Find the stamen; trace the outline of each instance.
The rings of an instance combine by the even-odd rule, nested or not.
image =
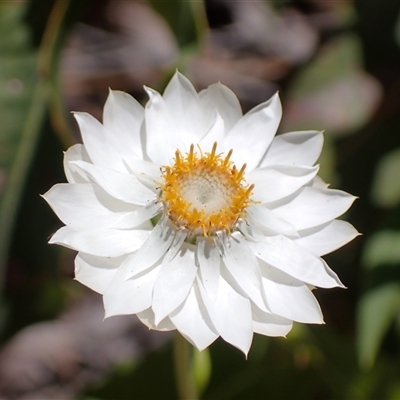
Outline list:
[[[237,176],[237,179],[241,180],[244,174],[244,172],[246,168],[247,164],[246,163],[244,164],[243,165]]]
[[[210,152],[204,154],[199,146],[199,156],[194,150],[193,143],[184,158],[178,149],[175,153],[174,166],[166,166],[162,168],[164,182],[161,186],[161,200],[166,208],[165,212],[178,229],[188,229],[190,238],[200,235],[212,239],[217,232],[224,232],[230,234],[235,228],[239,218],[245,218],[247,214],[246,210],[249,204],[255,202],[250,199],[254,185],[248,186],[244,179],[246,164],[238,171],[235,165],[230,160],[233,150],[229,151],[225,157],[217,153],[217,145],[215,141]]]
[[[214,159],[216,152],[217,146],[217,142],[214,142],[210,156],[212,160],[213,159]]]
[[[252,184],[247,188],[246,193],[250,195],[253,190],[255,186],[256,185]]]
[[[190,153],[189,151],[188,158],[189,164],[192,164],[194,160],[195,156],[194,151],[194,146],[192,143],[190,147]]]
[[[181,162],[181,155],[179,150],[178,149],[175,153],[175,164],[178,166],[180,166]]]
[[[228,165],[229,161],[230,158],[233,152],[232,148],[231,151],[230,149],[223,163],[223,166],[226,167]]]

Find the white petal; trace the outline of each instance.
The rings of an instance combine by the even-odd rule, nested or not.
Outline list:
[[[194,249],[192,245],[187,244],[181,247],[181,252],[167,264],[162,264],[154,289],[152,306],[155,316],[155,323],[157,324],[178,307],[186,298],[193,284],[197,272],[197,268],[195,264]]]
[[[177,149],[185,152],[184,144],[180,137],[180,133],[177,129],[173,118],[161,95],[157,92],[149,88],[145,88],[149,98],[145,111],[146,145],[145,144],[146,153],[150,158],[153,161],[161,165],[171,165]]]
[[[267,336],[274,337],[278,337],[282,336],[285,337],[287,333],[291,330],[293,324],[292,321],[286,319],[276,315],[263,312],[253,305],[252,307],[253,319],[253,328],[254,332]]]
[[[245,219],[239,219],[237,227],[238,227],[238,229],[246,239],[251,240],[258,241],[262,241],[266,235],[266,234],[260,226],[248,215]]]
[[[217,112],[214,122],[209,130],[205,136],[200,140],[199,145],[203,152],[210,152],[215,142],[220,146],[223,146],[224,140],[225,132],[224,126],[224,122],[220,115]],[[220,150],[217,146],[217,152],[225,149],[222,147]]]
[[[156,194],[140,182],[134,175],[126,173],[122,173],[108,168],[95,165],[81,161],[74,161],[73,164],[77,166],[88,175],[108,193],[112,196],[123,201],[140,205],[145,205],[156,198]]]
[[[229,271],[239,287],[258,307],[266,311],[266,306],[264,300],[263,288],[261,284],[261,275],[258,261],[251,249],[247,246],[247,242],[241,234],[237,233],[233,233],[230,237],[229,241],[222,243],[223,247],[222,258],[226,267]]]
[[[111,223],[110,224],[111,227],[121,229],[132,229],[138,227],[147,221],[151,223],[150,219],[161,213],[162,205],[159,203],[155,203],[153,202],[143,207],[140,207],[136,210],[131,212],[123,213]]]
[[[207,131],[211,121],[206,121],[204,112],[201,106],[198,94],[190,81],[180,73],[176,72],[164,91],[163,98],[175,122],[175,128],[181,139],[185,143],[187,149],[192,144],[197,144]]]
[[[307,230],[301,232],[301,238],[296,239],[296,243],[316,254],[320,256],[330,253],[346,244],[359,235],[358,231],[353,226],[347,222],[339,220],[334,220],[326,224]]]
[[[94,225],[99,225],[110,226],[117,222],[122,217],[132,214],[133,213],[128,211],[116,213],[106,205],[114,202],[117,209],[121,202],[110,196],[105,192],[96,184],[57,184],[42,196],[49,204],[62,222],[75,228],[84,227],[90,227]],[[122,210],[128,208],[126,203]],[[135,205],[130,208],[134,210]]]
[[[331,269],[330,268],[324,259],[321,258],[324,268],[326,272],[333,280],[337,282],[337,285],[335,286],[338,286],[342,288],[346,288],[340,280],[337,274]]]
[[[281,218],[264,206],[264,205],[257,204],[249,207],[247,211],[248,215],[246,218],[248,223],[251,227],[255,226],[261,230],[264,234],[269,236],[278,234],[282,234],[294,237],[298,237],[299,235],[294,226],[282,218]]]
[[[110,145],[103,125],[88,113],[79,112],[73,114],[79,125],[82,138],[86,150],[94,164],[124,172],[126,169],[120,154],[112,147]]]
[[[157,325],[155,324],[154,319],[154,314],[153,310],[150,308],[146,310],[136,314],[139,320],[150,329],[160,331],[169,331],[174,330],[176,329],[171,320],[167,317]]]
[[[224,121],[226,132],[228,132],[242,116],[242,110],[239,101],[234,93],[226,86],[220,83],[212,84],[206,89],[200,92],[199,95],[202,106],[206,114],[211,118],[215,113],[216,109]]]
[[[282,109],[278,94],[275,94],[272,98],[254,108],[240,119],[226,136],[225,141],[225,150],[233,149],[232,159],[239,170],[243,164],[247,163],[247,171],[251,171],[257,166],[264,155],[274,136],[279,125],[282,113]]]
[[[90,226],[92,221],[97,223],[102,219],[110,216],[115,217],[114,213],[102,204],[98,199],[96,195],[96,188],[99,193],[99,188],[92,184],[56,184],[47,192],[42,196],[48,203],[60,219],[64,224],[73,226],[77,228],[81,226]]]
[[[87,174],[82,171],[74,165],[69,162],[74,161],[80,161],[91,162],[90,158],[83,144],[76,144],[71,147],[64,153],[64,157],[63,164],[66,177],[69,183],[86,183],[90,181],[90,179]]]
[[[163,264],[166,264],[170,262],[178,253],[181,249],[182,245],[186,239],[188,235],[188,230],[184,229],[181,229],[177,231],[176,230],[174,239],[171,244],[167,252],[164,257],[163,262]]]
[[[250,348],[253,336],[251,309],[250,301],[233,289],[231,285],[221,276],[219,287],[218,296],[214,305],[210,300],[202,287],[199,285],[204,303],[208,311],[214,325],[218,332],[224,340],[241,350],[246,355]]]
[[[137,227],[160,213],[162,204],[153,202],[144,207],[128,204],[114,198],[105,192],[101,187],[96,184],[57,184],[46,193],[43,196],[63,223],[77,230],[80,228],[86,229],[87,228],[91,229],[97,226],[104,228],[108,227],[119,229],[131,229]]]
[[[197,285],[194,285],[191,289],[185,301],[169,316],[172,322],[179,331],[187,340],[201,351],[207,347],[219,336],[214,327],[204,305]]]
[[[309,185],[309,186],[322,189],[326,189],[331,185],[323,181],[323,179],[318,176],[316,176]]]
[[[126,279],[141,273],[153,265],[163,257],[174,240],[175,234],[175,230],[173,226],[163,219],[154,227],[149,237],[136,253],[128,256],[124,264],[127,264],[127,274]]]
[[[312,166],[317,160],[321,152],[323,144],[323,133],[316,131],[302,131],[298,132],[292,132],[279,135],[275,137],[259,166],[264,167],[276,165],[297,165]]]
[[[321,287],[343,287],[341,283],[327,272],[323,260],[297,244],[292,240],[280,235],[273,237],[265,238],[264,242],[249,242],[248,244],[256,256],[263,260],[268,264],[277,268],[291,276],[309,284]]]
[[[263,276],[262,280],[265,290],[268,305],[271,312],[285,318],[302,323],[323,323],[323,316],[319,305],[311,291],[306,284],[282,272],[275,268],[266,265],[262,270]]]
[[[49,244],[58,244],[79,251],[102,257],[115,257],[135,251],[142,245],[150,233],[149,231],[137,230],[120,230],[108,228],[101,229],[97,228],[82,230],[84,229],[75,230],[67,226],[60,228],[49,240]]]
[[[323,224],[336,218],[346,212],[356,198],[348,193],[342,191],[330,189],[322,189],[310,187],[304,187],[297,193],[290,197],[283,203],[277,206],[273,205],[269,207],[277,215],[294,225],[297,230],[301,230],[311,228]]]
[[[309,182],[315,177],[319,169],[319,166],[314,167],[292,166],[282,165],[255,169],[246,175],[246,180],[248,184],[254,184],[254,186],[252,198],[263,203],[272,202],[283,198],[290,195]]]
[[[154,192],[157,191],[162,181],[161,165],[156,164],[152,162],[134,158],[132,157],[123,157],[124,161],[125,162],[130,173],[134,174],[140,182],[149,188]]]
[[[198,264],[200,268],[200,275],[203,286],[212,302],[215,302],[218,294],[218,290],[220,274],[220,255],[218,247],[214,243],[210,243],[209,239],[202,237],[198,237],[197,240],[196,256]]]
[[[126,281],[126,267],[121,266],[111,282],[104,292],[103,299],[105,310],[105,314],[106,318],[116,315],[120,315],[135,314],[143,311],[147,309],[151,306],[154,284],[160,269],[159,265],[153,268],[140,275],[138,275]]]
[[[127,157],[143,157],[141,137],[140,136],[141,125],[144,118],[144,108],[131,96],[125,92],[109,90],[109,95],[105,104],[103,112],[103,122],[109,144],[120,154]]]
[[[125,155],[123,158],[129,168],[131,173],[138,175],[144,175],[151,178],[155,179],[159,179],[162,175],[159,169],[163,166],[161,164],[157,164],[152,162],[133,157],[130,158]]]
[[[75,259],[75,279],[86,286],[95,291],[102,294],[114,277],[118,269],[125,256],[114,258],[93,256],[92,255],[79,252]]]

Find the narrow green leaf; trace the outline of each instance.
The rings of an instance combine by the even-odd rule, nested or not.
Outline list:
[[[28,3],[22,2],[0,2],[0,118],[1,122],[0,139],[0,275],[0,288],[3,283],[3,271],[15,216],[18,207],[20,195],[34,150],[45,109],[45,97],[42,88],[34,88],[37,80],[36,71],[36,53],[29,44],[29,34],[22,21],[24,11]]]
[[[23,22],[23,18],[28,2],[0,2],[0,120],[2,121],[0,135],[0,289],[3,285],[5,263],[21,195],[40,134],[50,96],[57,88],[56,82],[58,69],[58,59],[60,52],[62,39],[65,35],[64,27],[66,14],[70,3],[66,0],[58,0],[54,6],[47,24],[39,53],[33,49],[29,41],[29,33]],[[50,103],[52,111],[54,105]],[[52,99],[54,104],[55,95]]]
[[[155,0],[149,0],[152,6],[168,23],[177,40],[180,47],[184,47],[189,45],[196,41],[196,27],[191,8],[190,2],[178,0],[161,1]]]
[[[400,311],[400,284],[396,283],[391,283],[370,291],[363,296],[359,304],[357,312],[357,347],[360,366],[366,369],[371,368],[374,362],[384,336],[394,318]]]
[[[372,199],[377,206],[388,208],[394,207],[400,203],[400,149],[393,150],[381,159],[377,167],[373,181],[372,188]]]
[[[394,265],[398,264],[400,267],[400,231],[383,230],[378,232],[371,236],[366,245],[363,255],[363,264],[368,268],[373,268],[385,265]]]

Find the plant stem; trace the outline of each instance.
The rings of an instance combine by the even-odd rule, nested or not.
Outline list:
[[[178,331],[177,333],[176,331],[174,341],[174,354],[175,370],[177,387],[180,400],[194,400],[198,399],[194,382],[193,371],[191,363],[191,346]]]
[[[205,38],[207,33],[209,29],[208,21],[206,12],[204,0],[194,1],[189,2],[191,9],[191,11],[195,25],[197,35],[198,47],[201,49],[204,45]]]

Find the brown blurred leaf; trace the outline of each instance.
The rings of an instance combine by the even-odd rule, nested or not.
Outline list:
[[[91,295],[75,303],[55,321],[37,323],[27,327],[13,337],[0,352],[0,399],[74,399],[83,388],[105,379],[115,365],[122,363],[132,363],[149,351],[163,344],[171,335],[150,331],[133,316],[114,317],[104,320],[104,311],[100,296]]]
[[[331,42],[324,47],[312,63],[299,74],[290,88],[286,99],[284,119],[281,127],[283,131],[306,129],[316,129],[325,130],[329,134],[339,135],[351,132],[359,128],[369,120],[375,111],[381,99],[382,89],[378,81],[361,69],[361,52],[359,40],[355,36],[345,35]]]
[[[234,22],[219,29],[214,30],[211,34],[212,45],[221,50],[227,50],[245,53],[261,54],[265,56],[283,58],[292,64],[302,63],[310,58],[314,52],[318,42],[318,33],[301,13],[292,8],[286,8],[279,14],[275,12],[268,2],[247,2],[226,0],[221,2],[229,9]]]

